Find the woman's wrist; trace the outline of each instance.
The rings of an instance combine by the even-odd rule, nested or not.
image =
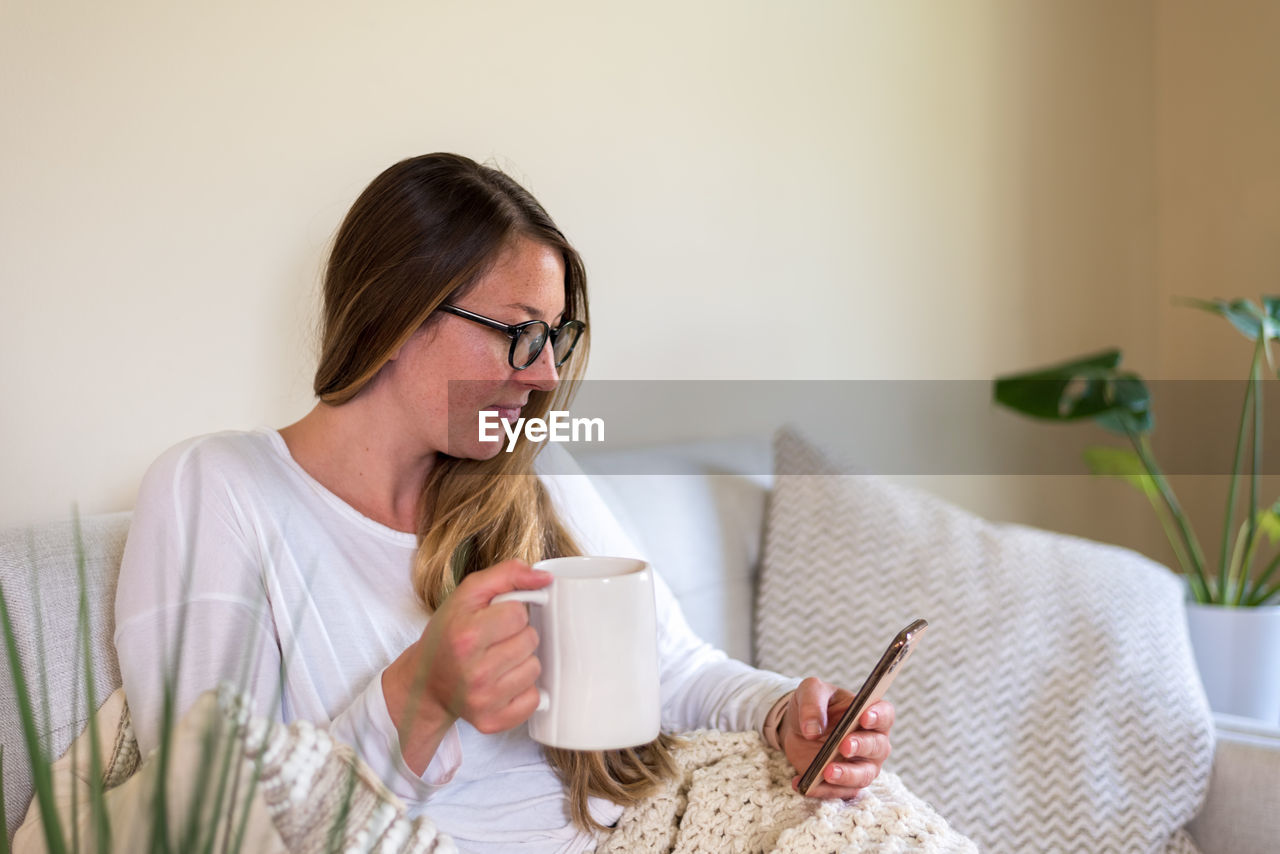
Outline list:
[[[776,750],[782,750],[781,737],[781,727],[791,699],[795,690],[786,693],[775,702],[766,716],[762,729],[762,734],[767,745]]]
[[[447,731],[456,722],[456,718],[434,700],[415,675],[412,652],[408,651],[385,668],[381,676],[383,694],[389,716],[397,731],[403,760],[415,774],[422,775]]]

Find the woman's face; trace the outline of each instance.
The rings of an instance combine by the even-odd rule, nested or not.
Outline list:
[[[394,403],[398,405],[407,435],[420,437],[422,453],[439,452],[470,459],[489,459],[506,448],[506,434],[499,426],[497,440],[480,441],[480,412],[495,413],[513,427],[533,390],[553,390],[559,382],[549,341],[533,364],[521,371],[514,370],[507,359],[512,339],[503,332],[448,313],[437,311],[384,368]],[[557,328],[565,319],[565,269],[559,251],[520,235],[509,242],[490,269],[453,302],[460,308],[508,324],[540,319]]]

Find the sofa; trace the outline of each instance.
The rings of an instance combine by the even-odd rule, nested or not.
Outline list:
[[[1009,777],[1008,762],[978,763],[954,779],[941,771],[951,751],[914,737],[920,721],[942,721],[968,698],[981,710],[982,685],[965,684],[965,639],[947,633],[944,619],[932,648],[925,642],[889,696],[900,705],[894,755],[887,764],[912,788],[928,788],[928,799],[944,815],[970,809],[956,826],[988,850],[1199,850],[1213,854],[1275,851],[1280,828],[1280,728],[1209,713],[1197,682],[1165,678],[1144,690],[1158,695],[1143,704],[1136,695],[1082,732],[1046,734],[1035,701],[1000,710],[999,732],[976,747],[1022,758],[1032,776]],[[896,619],[877,591],[861,583],[853,613],[832,664],[814,652],[809,631],[792,638],[789,631],[821,611],[820,602],[789,609],[790,593],[813,581],[811,549],[822,548],[829,530],[843,536],[845,519],[780,507],[779,495],[845,483],[849,478],[815,478],[806,457],[797,473],[776,472],[775,450],[767,438],[753,438],[574,453],[608,504],[673,590],[694,630],[736,657],[804,675],[812,672],[850,682],[889,640],[860,626]],[[112,644],[114,583],[130,519],[126,512],[0,532],[0,580],[20,650],[26,690],[51,697],[35,716],[50,756],[59,756],[82,729],[91,711],[83,684],[84,643],[77,626],[87,625],[95,679],[93,696],[99,704],[120,682]],[[1166,841],[1113,835],[1101,843],[1085,827],[1058,828],[1059,836],[1028,837],[1003,826],[998,805],[1016,800],[1023,815],[1053,814],[1059,790],[1101,793],[1100,802],[1125,800],[1137,780],[1149,796],[1162,797],[1150,781],[1173,777],[1184,805],[1168,821],[1189,824]],[[1046,534],[991,526],[887,484],[874,484],[867,499],[879,511],[887,496],[940,522],[933,536],[946,549],[951,538],[1010,539],[1015,548],[1094,548],[1094,544],[1035,539]],[[31,772],[23,749],[13,673],[0,667],[0,727],[7,834],[11,838],[32,796]],[[1146,709],[1182,708],[1184,725],[1199,727],[1186,767],[1154,754],[1117,760],[1105,750],[1107,729],[1128,726],[1153,743],[1170,724]],[[899,544],[865,559],[890,582],[898,570],[894,555],[907,555],[902,572],[915,572],[925,561]],[[1073,766],[1052,752],[1036,752],[1045,746],[1078,745],[1098,780],[1072,780]],[[1044,668],[1015,677],[1026,697],[1050,698],[1057,672]],[[1158,648],[1180,668],[1188,656],[1184,629],[1166,621]],[[1119,564],[1136,560],[1131,575],[1148,585],[1162,571],[1118,550],[1082,553]],[[927,656],[945,664],[943,685],[911,681],[930,672]],[[1130,662],[1122,634],[1111,633],[1104,652]],[[1144,820],[1161,809],[1130,805],[1120,822]],[[801,554],[799,569],[779,571],[777,554]],[[1063,602],[1067,638],[1088,637],[1070,627],[1080,617]],[[872,531],[872,550],[888,540],[892,519]],[[1074,646],[1049,653],[1077,660],[1083,653]],[[829,572],[844,573],[846,555],[839,553]],[[822,495],[822,510],[833,508],[841,496]],[[1032,642],[1016,634],[999,642],[1014,645]],[[928,585],[912,582],[905,593],[915,595]],[[988,813],[972,813],[973,802],[990,806]],[[777,527],[804,532],[799,542]],[[854,513],[849,528],[869,513]],[[1028,781],[1010,791],[1009,780]]]

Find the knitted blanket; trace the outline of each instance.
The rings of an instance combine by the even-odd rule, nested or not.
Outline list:
[[[247,700],[227,690],[205,693],[178,725],[166,783],[171,826],[182,827],[194,816],[214,833],[218,851],[231,824],[205,812],[211,801],[224,802],[209,789],[211,757],[234,756],[227,779],[232,784],[224,808],[242,821],[242,850],[275,854],[319,854],[333,850],[385,852],[389,854],[457,854],[454,842],[425,816],[407,819],[405,806],[348,746],[332,740],[327,732],[304,720],[280,727],[249,715]],[[699,731],[685,735],[674,755],[680,774],[655,795],[627,809],[614,830],[599,840],[597,851],[624,854],[655,852],[976,852],[977,848],[886,771],[852,803],[804,798],[789,787],[794,774],[783,754],[768,749],[758,733]],[[140,850],[151,837],[151,819],[159,762],[140,758],[123,692],[118,689],[96,713],[100,729],[99,758],[115,850]],[[87,757],[91,747],[86,731],[52,768],[55,798],[64,818],[79,826],[82,840],[92,834]],[[34,802],[14,840],[14,852],[46,852],[40,809]]]
[[[663,852],[774,852],[790,854],[809,852],[977,852],[976,845],[952,829],[931,807],[910,793],[896,776],[886,771],[853,802],[804,798],[790,787],[794,772],[783,754],[767,748],[759,733],[700,731],[682,736],[685,743],[674,752],[681,776],[668,782],[661,792],[626,810],[614,831],[596,849],[604,854],[645,854]]]

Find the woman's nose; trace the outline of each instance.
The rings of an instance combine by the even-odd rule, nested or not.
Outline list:
[[[517,374],[518,379],[523,383],[542,391],[550,391],[556,388],[559,380],[557,368],[554,363],[553,347],[549,343],[544,347],[532,364]]]

